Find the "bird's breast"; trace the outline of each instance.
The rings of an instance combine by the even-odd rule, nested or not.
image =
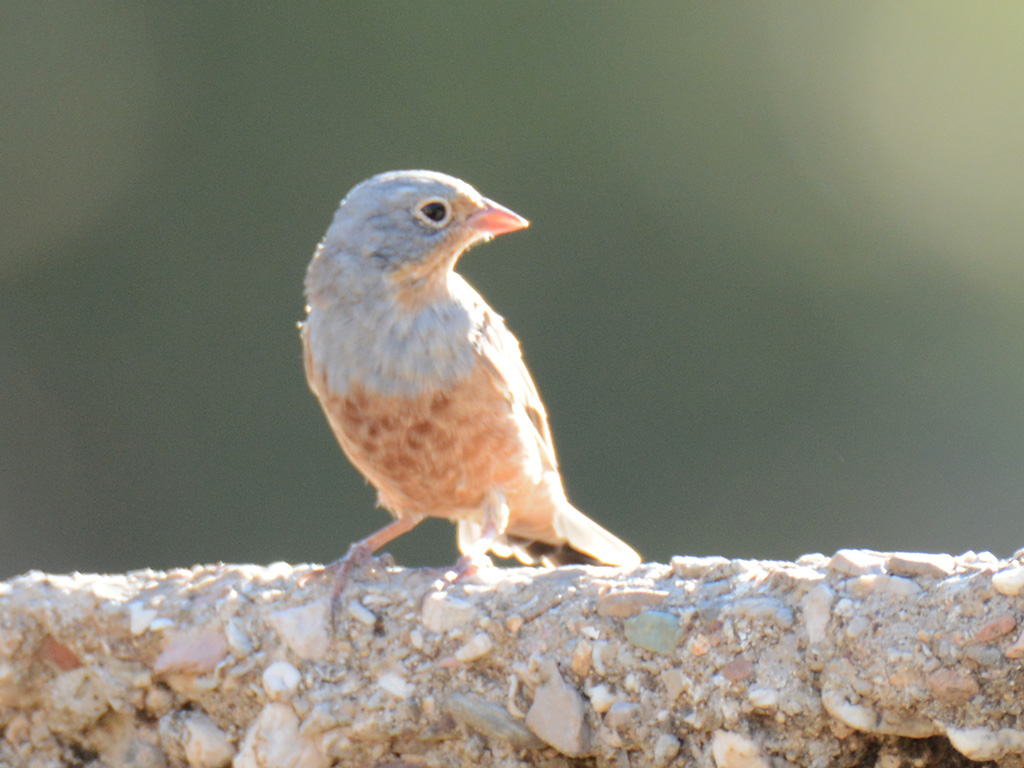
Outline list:
[[[529,481],[521,435],[508,405],[484,371],[479,369],[445,387],[423,389],[418,395],[384,395],[374,389],[357,384],[344,395],[333,395],[320,399],[327,416],[347,456],[378,489],[383,503],[396,512],[459,517],[480,514],[485,493],[493,487],[514,489]]]
[[[475,365],[476,353],[472,342],[473,330],[481,321],[475,314],[473,307],[454,302],[439,303],[412,311],[387,298],[370,298],[360,302],[311,309],[304,325],[308,357],[307,366],[315,390],[314,376],[333,394],[346,394],[354,385],[387,395],[416,396],[424,390],[442,388],[467,376]]]

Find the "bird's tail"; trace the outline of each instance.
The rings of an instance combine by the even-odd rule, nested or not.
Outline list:
[[[495,541],[491,550],[500,557],[515,557],[525,564],[535,564],[540,562],[548,566],[576,564],[595,565],[607,565],[631,568],[641,564],[641,558],[634,549],[565,501],[559,505],[557,511],[550,519],[549,527],[542,532],[526,531],[515,525]],[[462,530],[468,521],[460,521],[460,547],[464,534],[473,535],[468,531]]]

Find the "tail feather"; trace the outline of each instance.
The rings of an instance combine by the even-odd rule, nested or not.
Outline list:
[[[641,561],[639,554],[630,546],[598,524],[567,502],[555,517],[555,527],[564,543],[563,547],[590,558],[598,563],[629,568],[639,565]]]
[[[569,503],[564,501],[543,526],[525,528],[513,520],[508,529],[490,545],[490,550],[500,557],[512,557],[529,566],[539,562],[552,566],[563,565],[615,565],[631,569],[641,563],[640,555],[624,541],[603,528]],[[463,519],[459,521],[459,551],[468,552],[481,537],[482,527],[478,521]]]
[[[525,553],[533,563],[539,562],[549,567],[557,567],[565,565],[601,565],[606,564],[591,556],[572,548],[569,544],[553,545],[542,542],[514,539],[509,542],[514,553]]]
[[[490,550],[500,558],[515,557],[528,566],[540,562],[549,566],[577,564],[592,565],[607,565],[631,568],[640,564],[641,558],[634,549],[565,501],[543,529],[523,530],[513,525],[493,542]],[[458,526],[459,549],[465,552],[481,536],[481,525],[474,521],[460,520]]]

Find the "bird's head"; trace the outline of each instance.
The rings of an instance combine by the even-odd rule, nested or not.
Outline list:
[[[486,198],[465,182],[441,173],[417,170],[388,172],[369,178],[353,188],[343,200],[321,245],[320,254],[359,262],[361,271],[372,270],[382,272],[395,286],[411,288],[443,281],[463,251],[475,243],[528,226],[528,221],[505,207]]]

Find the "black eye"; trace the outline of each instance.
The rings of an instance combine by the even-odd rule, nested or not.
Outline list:
[[[420,212],[428,219],[436,223],[444,221],[448,214],[447,206],[443,202],[437,201],[433,201],[425,204],[420,208]]]

